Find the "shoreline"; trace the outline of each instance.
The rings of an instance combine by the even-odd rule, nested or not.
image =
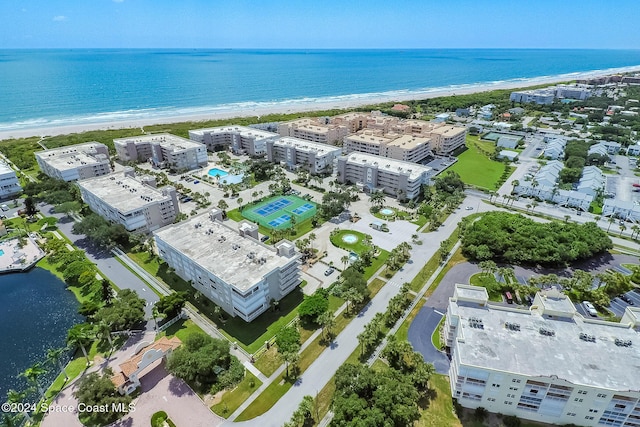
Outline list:
[[[640,65],[563,74],[551,76],[543,76],[502,81],[455,85],[411,91],[391,91],[380,93],[344,95],[310,99],[299,99],[287,100],[276,103],[262,102],[231,104],[207,107],[195,107],[190,110],[204,110],[198,113],[192,111],[181,114],[174,112],[169,114],[152,117],[101,121],[95,118],[83,118],[84,123],[36,126],[5,130],[0,130],[0,141],[31,137],[38,137],[42,138],[61,135],[82,133],[87,131],[141,128],[142,133],[144,126],[191,122],[199,122],[247,117],[259,117],[271,114],[288,114],[339,109],[348,109],[390,102],[402,102],[476,93],[488,91],[521,88],[610,75],[640,71]]]

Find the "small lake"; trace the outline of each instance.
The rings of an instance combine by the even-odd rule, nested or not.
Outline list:
[[[68,329],[73,325],[83,321],[83,317],[76,313],[79,305],[73,293],[65,289],[65,283],[47,270],[35,268],[25,273],[17,273],[0,275],[0,327],[4,330],[0,347],[0,401],[5,401],[7,391],[12,388],[22,390],[26,387],[26,380],[15,377],[36,362],[45,361],[47,349],[64,346]],[[40,379],[41,384],[46,388],[54,377],[52,373],[47,375],[48,379]],[[53,370],[49,363],[46,368]]]

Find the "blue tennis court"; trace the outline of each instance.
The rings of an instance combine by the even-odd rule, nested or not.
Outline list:
[[[308,203],[305,204],[291,211],[295,214],[298,215],[300,215],[309,210],[314,208],[315,206],[312,205]]]
[[[293,203],[286,199],[282,198],[271,202],[253,211],[262,216],[266,216],[270,215],[279,210]]]
[[[288,215],[283,215],[269,222],[268,224],[275,228],[276,227],[277,227],[290,221],[291,217]]]

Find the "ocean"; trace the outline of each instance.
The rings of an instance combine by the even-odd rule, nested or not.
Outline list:
[[[292,106],[327,101],[371,100],[385,96],[427,93],[434,90],[500,82],[519,81],[526,85],[528,79],[548,76],[567,75],[568,80],[575,73],[640,65],[640,50],[498,49],[358,50],[309,50],[107,49],[101,50],[74,49],[70,50],[0,50],[0,131],[214,113],[224,111],[240,111],[272,106]]]

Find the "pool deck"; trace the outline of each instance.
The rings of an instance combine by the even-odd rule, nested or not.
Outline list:
[[[0,250],[4,251],[4,254],[0,256],[0,273],[8,273],[25,271],[29,269],[46,255],[33,240],[31,237],[27,237],[24,246],[20,247],[20,239],[16,238],[4,241],[0,241]]]

